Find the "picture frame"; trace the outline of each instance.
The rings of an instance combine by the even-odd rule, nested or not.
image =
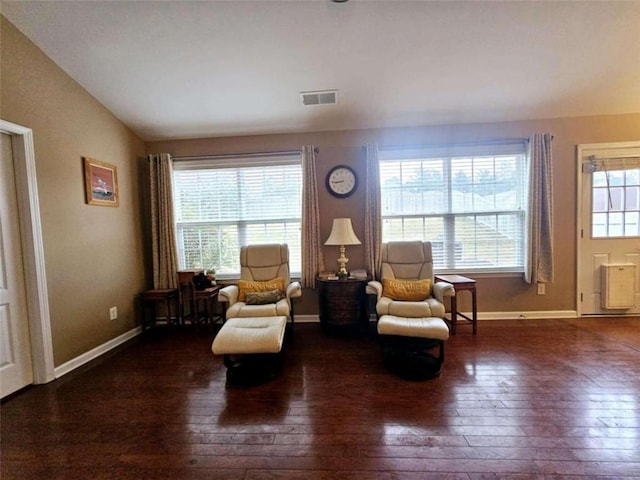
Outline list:
[[[86,204],[93,205],[119,207],[119,199],[117,173],[117,166],[88,157],[83,157],[85,190]]]

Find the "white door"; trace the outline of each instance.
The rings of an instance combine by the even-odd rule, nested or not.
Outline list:
[[[0,397],[4,397],[33,382],[33,374],[27,314],[26,296],[17,201],[15,182],[13,152],[10,136],[0,132],[0,305]]]
[[[578,313],[582,315],[595,315],[640,314],[640,142],[579,145],[578,149],[579,195],[578,242]],[[603,265],[618,265],[635,266],[634,287],[629,286],[628,278],[621,287],[629,287],[635,290],[630,298],[634,298],[635,307],[614,309],[605,308],[602,300],[606,286],[601,278]]]

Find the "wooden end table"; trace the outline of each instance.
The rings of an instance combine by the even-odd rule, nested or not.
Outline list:
[[[196,290],[193,281],[194,275],[204,272],[204,269],[188,269],[186,270],[180,270],[177,272],[178,278],[179,298],[181,322],[184,326],[188,320],[192,324],[198,323],[198,317],[196,295]]]
[[[164,303],[165,308],[166,322],[167,325],[179,323],[179,313],[178,302],[179,292],[177,288],[172,289],[158,289],[148,290],[142,293],[140,298],[143,306],[143,315],[142,328],[143,332],[150,324],[155,324],[158,317],[157,303]],[[176,302],[176,314],[173,318],[171,315],[171,303]],[[152,315],[151,319],[147,318],[147,307],[153,307]]]
[[[317,278],[317,283],[319,287],[319,299],[320,321],[322,329],[325,333],[356,333],[360,335],[367,333],[369,324],[368,311],[368,298],[366,294],[366,286],[369,280],[351,279],[328,280]]]
[[[220,284],[210,287],[203,290],[194,290],[195,302],[195,310],[196,316],[194,320],[197,325],[203,322],[209,325],[213,325],[218,319],[222,319],[222,315],[216,314],[216,308],[218,293],[221,288]],[[202,303],[203,307],[202,311],[199,310],[199,304]]]
[[[477,335],[477,315],[476,280],[459,275],[435,275],[434,280],[448,283],[453,285],[456,293],[451,297],[451,318],[450,322],[451,326],[451,334],[456,335],[457,317],[459,316],[468,321],[472,324],[473,335]],[[472,301],[472,315],[471,318],[457,310],[457,294],[461,291],[468,291],[471,293]]]

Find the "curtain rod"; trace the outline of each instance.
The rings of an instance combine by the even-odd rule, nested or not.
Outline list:
[[[378,147],[379,150],[415,149],[426,148],[447,148],[463,146],[486,145],[496,145],[518,143],[529,143],[530,139],[523,137],[517,137],[515,138],[511,138],[491,140],[486,141],[468,142],[445,144],[447,143],[433,144],[417,144],[395,145],[383,145]],[[367,146],[363,146],[364,149]]]
[[[183,161],[189,160],[208,159],[212,158],[219,159],[243,157],[257,157],[272,156],[294,154],[299,154],[303,150],[287,150],[283,151],[261,152],[244,153],[230,154],[217,154],[194,156],[180,156],[172,157],[172,160]],[[319,148],[314,147],[314,152],[319,154]]]

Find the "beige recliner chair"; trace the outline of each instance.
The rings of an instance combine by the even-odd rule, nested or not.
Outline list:
[[[376,310],[378,317],[385,315],[393,315],[403,317],[433,317],[444,318],[445,314],[444,298],[456,295],[452,285],[444,282],[434,283],[432,247],[430,242],[412,241],[399,241],[382,244],[382,264],[381,277],[382,281],[372,281],[368,283],[367,293],[377,295]],[[384,295],[383,283],[385,279],[414,280],[431,280],[431,288],[426,299],[416,301],[397,300]]]
[[[280,354],[283,346],[287,322],[290,318],[292,326],[294,319],[292,299],[301,296],[302,292],[300,282],[291,282],[289,267],[289,252],[287,244],[267,244],[241,247],[240,259],[241,267],[241,277],[237,285],[229,285],[220,290],[218,299],[227,305],[224,323],[212,343],[212,350],[215,355],[223,355],[228,381],[236,383],[259,383],[274,376],[280,365]]]
[[[449,329],[444,319],[445,315],[444,297],[456,295],[452,285],[444,282],[434,283],[432,247],[430,242],[412,241],[383,243],[382,250],[382,262],[381,281],[370,281],[366,292],[377,295],[376,308],[378,319],[377,329],[382,346],[385,364],[401,376],[412,379],[431,378],[439,374],[444,360],[444,342],[449,336]],[[432,355],[430,351],[438,346],[438,356]]]
[[[219,291],[219,301],[226,304],[226,319],[235,318],[285,316],[294,323],[293,298],[301,297],[302,291],[300,283],[296,281],[292,282],[290,278],[289,261],[289,252],[287,244],[264,244],[260,245],[250,245],[241,247],[240,257],[241,271],[239,285],[229,285]],[[256,295],[247,296],[247,294],[262,293],[279,289],[282,293],[282,298],[269,302],[266,293],[255,300]]]

